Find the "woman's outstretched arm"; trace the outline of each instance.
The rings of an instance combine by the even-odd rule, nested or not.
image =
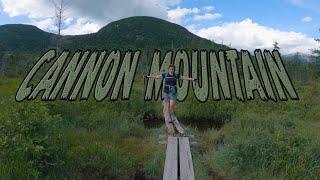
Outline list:
[[[144,77],[157,79],[162,79],[162,75],[158,75],[156,76],[146,76]]]
[[[197,79],[193,78],[190,78],[186,76],[181,76],[180,79],[185,80],[192,80],[193,81]]]

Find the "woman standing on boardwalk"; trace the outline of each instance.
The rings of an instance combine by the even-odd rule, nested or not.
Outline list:
[[[175,73],[176,67],[175,69],[175,65],[171,64],[170,63],[168,70],[168,72],[165,72],[160,75],[154,76],[146,76],[147,78],[164,79],[164,86],[163,90],[164,96],[164,102],[171,116],[174,112],[174,107],[177,97],[177,81],[178,79],[185,80],[192,80],[192,81],[196,80],[195,78],[191,78],[184,76],[180,76],[180,75]]]

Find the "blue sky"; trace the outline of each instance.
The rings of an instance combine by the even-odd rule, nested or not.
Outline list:
[[[219,21],[215,21],[205,22],[204,26],[218,25],[225,22],[236,21],[240,21],[246,18],[249,18],[258,23],[262,25],[281,30],[286,31],[293,31],[302,32],[310,36],[315,37],[319,37],[320,19],[320,1],[312,0],[301,1],[289,0],[270,0],[266,1],[248,0],[244,0],[240,1],[232,0],[186,0],[181,2],[178,6],[191,8],[193,7],[214,6],[215,11],[220,13],[223,15]],[[303,17],[310,17],[313,19],[309,22],[302,22]]]
[[[270,49],[275,41],[279,42],[282,53],[289,54],[298,52],[305,53],[310,53],[310,49],[318,47],[318,43],[314,42],[314,38],[319,38],[320,18],[320,0],[277,0],[259,1],[247,0],[243,1],[229,0],[134,0],[91,0],[89,5],[86,0],[65,0],[66,4],[62,34],[83,34],[95,32],[112,21],[131,16],[144,15],[158,17],[181,25],[185,27],[190,31],[202,37],[240,49],[247,49],[252,50],[259,48]],[[10,24],[15,23],[32,24],[46,31],[56,32],[54,9],[51,0],[1,0],[0,24]]]

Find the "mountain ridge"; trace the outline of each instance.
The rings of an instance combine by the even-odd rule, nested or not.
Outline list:
[[[73,50],[78,49],[108,49],[112,48],[127,49],[137,48],[140,49],[163,49],[167,50],[172,48],[189,49],[196,47],[202,49],[227,49],[228,47],[224,45],[218,44],[204,38],[198,36],[190,32],[185,28],[179,25],[158,18],[146,16],[134,16],[111,22],[94,33],[79,35],[64,35],[60,36],[60,44],[61,48]],[[6,51],[12,52],[21,51],[34,53],[55,47],[55,42],[58,36],[59,35],[44,31],[33,25],[19,24],[8,24],[0,26],[0,45],[4,47]]]

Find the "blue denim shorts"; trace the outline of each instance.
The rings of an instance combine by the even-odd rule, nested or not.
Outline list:
[[[174,91],[170,91],[169,93],[162,92],[164,93],[164,97],[163,95],[164,98],[164,102],[165,101],[173,100],[176,101],[177,97],[177,91],[173,90]]]

